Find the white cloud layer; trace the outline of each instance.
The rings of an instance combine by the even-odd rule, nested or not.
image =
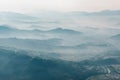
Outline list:
[[[28,12],[32,12],[42,10],[50,10],[65,11],[96,11],[108,9],[117,10],[115,9],[120,9],[120,0],[0,0],[0,11],[8,11],[21,12],[25,13]]]

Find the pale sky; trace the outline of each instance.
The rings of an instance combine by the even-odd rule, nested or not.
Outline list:
[[[27,13],[36,11],[45,10],[60,11],[88,11],[90,12],[95,11],[108,10],[106,9],[115,10],[120,10],[120,0],[0,0],[0,11],[5,11],[16,12],[20,12]]]

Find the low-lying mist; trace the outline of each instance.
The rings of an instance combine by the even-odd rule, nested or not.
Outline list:
[[[92,58],[96,58],[102,56],[103,56],[109,52],[112,51],[120,50],[120,46],[119,42],[120,38],[120,33],[119,24],[120,19],[119,14],[114,14],[115,12],[114,10],[112,15],[104,13],[85,13],[83,14],[80,12],[56,13],[55,17],[52,15],[52,11],[50,15],[41,13],[34,15],[36,14],[23,14],[8,12],[0,13],[0,46],[8,48],[8,47],[12,49],[21,50],[31,51],[30,55],[31,54],[35,56],[48,55],[54,57],[54,56],[59,59],[71,61],[79,61],[88,59]]]

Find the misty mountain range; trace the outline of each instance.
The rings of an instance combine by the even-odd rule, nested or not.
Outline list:
[[[25,14],[10,12],[1,12],[0,15],[0,24],[3,25],[8,25],[16,28],[23,29],[45,29],[43,30],[54,28],[58,28],[58,27],[62,28],[66,28],[75,29],[79,30],[84,27],[101,28],[101,27],[110,28],[119,28],[120,19],[119,14],[120,16],[120,11],[118,10],[114,11],[106,10],[105,11],[89,13],[87,12],[66,12],[66,13],[51,11],[45,11],[34,14]]]
[[[10,12],[1,12],[0,15],[0,64],[1,62],[0,71],[0,79],[3,80],[59,80],[119,80],[120,78],[120,42],[119,44],[120,38],[120,30],[119,26],[120,16],[120,11],[118,10],[114,11],[106,10],[107,11],[95,12],[91,13],[85,12],[68,12],[64,13],[60,12],[53,12],[49,11],[45,12],[41,12],[34,14],[25,14]]]

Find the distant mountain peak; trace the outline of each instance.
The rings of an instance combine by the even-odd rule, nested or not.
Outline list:
[[[80,15],[85,16],[99,16],[103,15],[101,16],[106,15],[104,16],[109,15],[120,15],[120,10],[102,10],[104,11],[94,12],[78,12],[80,11],[76,12],[70,12],[70,15],[77,16],[82,16]]]
[[[52,32],[63,33],[71,33],[72,34],[77,33],[81,33],[81,32],[70,29],[57,28],[51,30],[48,32]]]
[[[120,34],[116,34],[118,35],[115,35],[111,37],[112,39],[116,39],[120,40]]]
[[[13,30],[15,29],[11,27],[6,25],[0,25],[0,30]]]

